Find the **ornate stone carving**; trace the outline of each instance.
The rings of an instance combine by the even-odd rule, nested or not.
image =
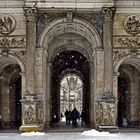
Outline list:
[[[89,22],[91,22],[92,18],[93,15],[89,13],[73,13],[74,17],[80,19],[84,19],[88,21]]]
[[[73,17],[73,13],[70,11],[68,11],[67,14],[67,20],[68,22],[72,22]]]
[[[119,37],[115,37],[117,38],[114,38],[114,48],[140,48],[140,38],[138,37],[121,37],[123,38]]]
[[[102,9],[102,13],[104,17],[105,20],[113,20],[113,17],[115,12],[115,8],[113,7],[109,7],[111,8],[104,8]]]
[[[23,37],[19,38],[21,37],[13,37],[5,38],[7,37],[4,37],[0,38],[0,48],[25,48],[26,44],[25,38]]]
[[[37,14],[37,8],[35,7],[26,7],[24,8],[26,19],[29,21],[35,21]]]
[[[114,51],[113,54],[113,59],[114,63],[117,59],[119,59],[124,56],[128,54],[130,52],[124,51]]]
[[[100,12],[98,12],[92,15],[94,16],[92,17],[91,22],[93,24],[100,35],[102,39],[103,25],[103,20],[104,18],[102,13]]]
[[[131,57],[136,58],[138,54],[137,50],[132,50],[131,53]]]
[[[58,18],[62,18],[66,16],[66,14],[64,13],[59,14],[61,13],[54,14],[56,13],[45,13],[43,14],[38,15],[37,20],[37,37],[39,37],[39,36],[47,24],[53,20]]]
[[[24,112],[23,116],[23,120],[25,124],[36,124],[38,120],[37,119],[37,110],[38,106],[37,108],[39,102],[38,97],[34,94],[29,93],[31,92],[26,92],[28,93],[24,96],[23,96],[21,101],[23,106],[23,112]]]
[[[11,33],[15,30],[16,25],[16,21],[15,20],[12,16],[8,15],[1,15],[0,18],[0,34],[7,35]]]
[[[113,96],[112,92],[108,90],[109,91],[106,91],[102,97],[102,101],[103,100],[111,102],[114,102],[116,98]]]
[[[115,123],[115,104],[102,102],[98,102],[97,104],[96,102],[96,122],[100,125],[114,125]]]
[[[25,112],[25,123],[30,124],[34,124],[32,123],[36,122],[36,117],[35,108],[32,106],[30,104]]]
[[[5,49],[3,50],[2,51],[2,55],[6,57],[8,57],[9,51]]]
[[[127,33],[135,36],[136,35],[140,33],[140,18],[136,16],[132,15],[134,16],[131,16],[127,17],[124,23],[124,28]]]

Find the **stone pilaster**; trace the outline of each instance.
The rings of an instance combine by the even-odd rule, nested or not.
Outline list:
[[[113,94],[113,49],[112,44],[113,36],[112,31],[113,33],[113,17],[115,9],[113,8],[103,8],[102,13],[104,16],[103,33],[103,39],[104,57],[104,93],[101,97],[97,99],[96,103],[95,107],[96,106],[95,110],[96,112],[96,122],[98,125],[100,130],[101,129],[118,129],[118,127],[116,125],[116,99],[114,95]]]
[[[36,40],[36,21],[37,9],[35,8],[27,7],[29,8],[24,8],[25,12],[26,20],[26,35],[27,39],[25,40],[27,40],[26,55],[26,88],[27,92],[32,93],[34,93],[34,89],[35,73],[35,56]]]
[[[105,80],[104,85],[104,92],[111,92],[112,94],[113,90],[113,51],[112,47],[113,37],[113,17],[115,9],[113,8],[103,8],[102,13],[104,17],[103,32],[103,39],[104,55],[104,82]]]
[[[49,128],[52,120],[50,119],[52,119],[51,116],[52,116],[51,111],[52,107],[51,102],[51,92],[50,94],[51,90],[50,87],[51,89],[51,77],[52,63],[48,62],[47,61],[46,68],[46,74],[47,72],[46,79],[47,79],[46,84],[46,92],[45,96],[46,94],[45,99],[46,99],[45,106],[46,110],[45,108],[45,122],[44,127]]]
[[[91,81],[93,85],[91,85],[94,90],[91,90],[91,125],[97,127],[96,124],[97,124],[96,121],[97,121],[96,118],[98,112],[96,110],[96,102],[98,99],[99,98],[103,95],[103,92],[104,88],[103,90],[104,80],[103,82],[104,76],[103,78],[104,74],[103,75],[104,67],[104,56],[103,49],[96,48],[94,58],[94,65],[92,69],[91,67],[91,70],[94,69],[94,76],[91,76],[95,79],[91,79]]]
[[[26,37],[27,37],[26,41],[27,46],[26,47],[26,93],[27,94],[23,95],[21,102],[22,102],[22,126],[20,127],[20,131],[26,132],[31,131],[40,131],[41,129],[38,124],[37,114],[38,112],[38,102],[39,102],[37,97],[34,93],[35,87],[35,60],[36,42],[36,20],[37,10],[36,8],[26,7],[28,8],[24,8],[25,12],[26,20]]]

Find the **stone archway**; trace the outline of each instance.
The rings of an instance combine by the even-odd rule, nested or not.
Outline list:
[[[22,86],[23,78],[22,73],[26,72],[24,71],[25,69],[23,63],[19,60],[15,57],[10,55],[6,57],[5,56],[1,56],[0,59],[0,84],[0,103],[1,101],[0,108],[0,119],[1,129],[19,129],[22,123],[22,109],[20,100],[21,100],[24,89],[24,83]],[[21,62],[19,63],[18,63],[19,61]]]
[[[43,74],[44,76],[42,78],[44,82],[42,83],[43,85],[43,93],[45,97],[45,106],[44,111],[45,115],[44,120],[44,125],[49,127],[51,120],[51,90],[52,84],[51,86],[52,80],[51,82],[52,70],[52,63],[57,53],[64,51],[75,51],[79,52],[84,55],[87,59],[90,65],[90,71],[89,76],[90,76],[92,80],[90,80],[90,86],[89,88],[92,94],[89,96],[91,96],[90,101],[92,100],[92,102],[90,102],[90,106],[92,106],[92,108],[90,112],[90,119],[89,119],[92,123],[93,125],[95,120],[94,113],[94,101],[93,103],[94,97],[94,92],[96,92],[96,86],[99,85],[93,86],[93,84],[94,78],[97,78],[93,70],[100,68],[93,64],[99,56],[100,60],[100,64],[101,62],[103,64],[103,60],[102,45],[100,37],[95,28],[89,23],[88,22],[77,19],[73,19],[72,22],[69,23],[66,18],[56,20],[51,23],[48,24],[40,37],[39,42],[39,46],[43,47],[42,54],[43,52]],[[99,79],[99,80],[103,78],[102,74]],[[103,91],[103,87],[100,86],[101,90],[99,90]],[[95,49],[97,53],[95,56]],[[98,89],[97,93],[100,92]],[[100,70],[104,67],[103,66],[102,64],[102,68]]]
[[[90,75],[90,68],[88,60],[80,53],[78,51],[66,50],[65,50],[56,55],[52,64],[52,83],[51,88],[52,106],[52,111],[51,109],[52,115],[52,123],[57,122],[60,120],[60,86],[61,76],[67,74],[76,74],[80,76],[82,78],[83,82],[83,92],[82,96],[83,96],[82,100],[83,102],[82,104],[83,108],[86,108],[87,119],[87,123],[88,123],[91,121],[89,120],[90,116],[90,93],[91,95],[90,88],[90,84],[89,84],[91,79],[89,75]],[[81,111],[82,110],[78,110],[80,114]],[[54,117],[55,115],[55,119]]]
[[[138,127],[139,121],[139,112],[140,110],[138,106],[140,105],[139,102],[140,96],[139,92],[140,92],[139,84],[140,84],[139,76],[140,78],[140,73],[139,69],[140,65],[140,61],[138,58],[134,58],[128,57],[122,61],[118,67],[117,65],[118,69],[117,76],[118,76],[117,81],[117,89],[118,107],[118,115],[117,113],[118,119],[118,126],[121,127]],[[126,121],[127,119],[127,123],[125,123]]]
[[[65,73],[63,77],[61,78],[60,83],[60,113],[63,117],[65,112],[67,110],[65,109],[72,110],[76,107],[79,112],[81,113],[83,108],[83,80],[80,78],[82,77],[77,74],[75,74],[68,72],[70,73]]]

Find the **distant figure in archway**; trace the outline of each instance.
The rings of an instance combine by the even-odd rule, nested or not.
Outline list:
[[[86,119],[87,119],[85,110],[82,110],[81,114],[80,118],[81,116],[81,126],[85,126],[86,124]]]
[[[67,108],[65,112],[66,121],[66,125],[68,125],[69,121],[69,117],[68,119],[69,115],[69,112]]]
[[[77,120],[79,117],[79,113],[76,108],[74,108],[71,115],[72,117],[72,125],[73,127],[77,127],[78,123],[77,124]]]
[[[71,114],[72,114],[71,110],[67,111],[69,112],[68,117],[68,123],[70,126],[71,122]]]

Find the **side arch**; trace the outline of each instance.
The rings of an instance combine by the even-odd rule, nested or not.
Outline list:
[[[1,60],[0,60],[1,62],[0,66],[0,70],[4,67],[12,62],[12,63],[16,63],[19,64],[20,68],[21,68],[21,72],[24,73],[26,72],[25,64],[23,62],[18,56],[10,54],[7,54],[9,55],[5,57],[2,55],[0,55],[0,59],[3,59]],[[10,59],[11,58],[13,59]],[[5,61],[6,61],[6,62],[5,63]]]
[[[5,112],[4,109],[4,105],[0,106],[1,110],[1,117],[3,118],[2,121],[1,129],[9,128],[11,129],[15,128],[19,129],[20,125],[21,127],[22,119],[22,105],[20,101],[22,97],[25,93],[26,89],[25,71],[25,65],[20,57],[15,54],[10,54],[9,52],[6,56],[2,54],[0,54],[0,79],[1,85],[0,90],[1,88],[0,95],[0,99],[2,103],[2,104],[6,103],[7,110]],[[5,97],[4,96],[6,95],[5,99],[1,97]],[[7,111],[10,110],[10,112]]]
[[[119,58],[114,62],[114,78],[113,83],[114,85],[113,90],[114,94],[118,100],[117,105],[118,105],[116,114],[117,118],[117,122],[119,127],[122,127],[122,114],[123,112],[123,116],[126,117],[131,122],[130,127],[134,127],[132,126],[139,120],[138,111],[139,113],[139,108],[136,106],[134,105],[138,104],[139,106],[139,84],[140,66],[140,56],[138,53],[137,56],[132,56],[134,55],[130,53],[126,53],[128,54],[125,54]],[[124,102],[120,102],[123,97],[125,97]],[[123,104],[124,106],[124,108],[120,105]],[[122,81],[124,83],[126,84],[122,84]],[[120,110],[124,110],[122,112]],[[135,104],[132,103],[135,102]],[[135,108],[135,110],[132,109]],[[125,76],[127,75],[128,77]],[[122,98],[121,97],[122,95]],[[129,128],[129,125],[128,126]]]
[[[114,64],[114,73],[118,74],[116,73],[118,73],[118,68],[119,70],[120,65],[126,63],[131,65],[135,67],[139,70],[140,70],[140,58],[138,57],[132,57],[131,54],[128,54],[124,56],[117,60]]]

